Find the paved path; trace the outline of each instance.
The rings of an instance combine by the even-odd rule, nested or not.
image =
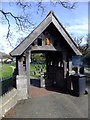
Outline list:
[[[14,66],[9,66],[13,69],[13,73],[15,68]]]
[[[46,89],[37,87],[33,82],[31,88],[32,98],[30,99],[21,101],[13,108],[6,114],[6,118],[88,118],[88,95],[82,95],[79,97],[77,97],[67,94],[60,93],[59,91],[51,89],[47,90]],[[90,83],[88,89],[90,92]],[[34,85],[36,86],[33,86]]]
[[[75,97],[68,94],[63,94],[58,92],[54,92],[52,91],[51,93],[47,94],[46,93],[43,97],[42,95],[40,96],[33,97],[30,99],[21,101],[12,109],[7,113],[6,117],[13,118],[88,118],[88,95],[83,95],[79,97]]]

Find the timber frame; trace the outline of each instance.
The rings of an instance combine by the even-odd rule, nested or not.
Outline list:
[[[66,31],[62,25],[58,20],[52,11],[50,11],[50,12],[47,16],[36,28],[37,29],[34,29],[21,43],[9,54],[13,57],[14,57],[22,55],[23,52],[24,54],[24,52],[33,42],[48,26],[52,23],[54,24],[57,29],[62,35],[66,41],[70,46],[72,49],[76,54],[77,55],[82,55],[78,49],[77,45],[75,43],[70,36]]]
[[[82,55],[78,49],[77,45],[75,43],[67,32],[62,25],[58,20],[54,14],[53,11],[50,11],[50,12],[42,22],[20,43],[10,54],[12,57],[16,57],[16,65],[17,75],[22,76],[27,76],[27,94],[30,95],[29,86],[30,88],[30,62],[31,54],[39,52],[40,53],[45,53],[46,57],[46,60],[47,80],[45,81],[47,86],[52,85],[55,81],[57,85],[62,88],[66,88],[67,86],[67,75],[69,75],[72,70],[72,56],[77,55]]]

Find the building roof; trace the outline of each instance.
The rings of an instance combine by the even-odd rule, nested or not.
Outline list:
[[[54,14],[53,11],[50,11],[49,13],[43,21],[29,34],[13,51],[11,51],[10,55],[13,56],[20,56],[33,42],[48,26],[52,23],[53,23],[60,33],[64,38],[69,45],[75,53],[77,55],[82,55],[80,51],[79,51],[77,46],[70,36],[62,25],[58,20]]]

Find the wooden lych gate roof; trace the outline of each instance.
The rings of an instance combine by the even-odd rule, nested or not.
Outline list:
[[[76,55],[82,55],[78,49],[77,45],[75,43],[65,29],[62,25],[58,20],[52,11],[50,11],[50,12],[46,17],[33,31],[19,44],[10,54],[12,56],[18,56],[22,55],[22,54],[34,41],[52,22],[54,25],[60,33],[64,38],[65,40],[69,45]]]

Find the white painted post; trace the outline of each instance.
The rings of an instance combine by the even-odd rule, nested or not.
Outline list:
[[[63,59],[64,71],[64,78],[66,78],[67,70],[67,61],[66,57],[67,59],[66,53],[63,53]]]
[[[72,73],[72,60],[69,60],[69,75],[73,74]]]
[[[45,73],[41,72],[40,85],[40,87],[45,88],[45,83],[44,74]]]

